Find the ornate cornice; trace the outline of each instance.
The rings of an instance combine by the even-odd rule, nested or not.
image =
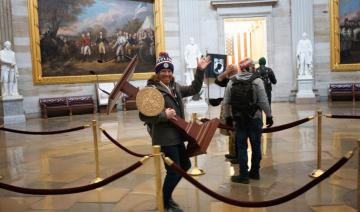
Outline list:
[[[223,7],[237,7],[254,6],[271,6],[275,5],[278,1],[279,0],[223,0],[221,1],[211,1],[211,5],[216,8]]]

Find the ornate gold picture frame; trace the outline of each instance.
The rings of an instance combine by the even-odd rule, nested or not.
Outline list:
[[[331,69],[334,71],[360,71],[360,5],[360,1],[356,0],[329,0],[330,8],[330,36],[331,40],[330,44],[331,52]]]
[[[74,1],[52,0],[28,0],[29,20],[30,37],[33,73],[33,84],[54,84],[81,83],[98,81],[114,81],[119,79],[130,58],[136,54],[140,60],[132,79],[136,80],[147,79],[152,75],[157,53],[164,50],[162,6],[162,0],[90,0]]]

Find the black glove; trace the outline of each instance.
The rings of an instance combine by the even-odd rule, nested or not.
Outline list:
[[[273,118],[271,115],[270,117],[266,117],[266,127],[271,127],[272,126],[274,122],[273,123]]]
[[[230,115],[230,117],[226,117],[225,119],[226,125],[227,125],[232,127],[233,125],[233,119]]]

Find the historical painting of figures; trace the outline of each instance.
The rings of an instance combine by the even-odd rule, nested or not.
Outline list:
[[[332,69],[336,71],[341,71],[360,70],[360,0],[335,0],[330,2],[331,6],[331,49]]]
[[[139,63],[135,71],[135,78],[139,79],[152,73],[155,62],[157,49],[155,47],[159,38],[154,39],[158,33],[154,31],[155,25],[154,9],[158,8],[159,0],[78,0],[74,1],[62,0],[30,0],[29,6],[32,37],[32,54],[35,71],[34,78],[35,83],[68,83],[93,81],[94,77],[90,73],[95,74],[101,80],[116,80],[125,68],[131,58],[136,55],[139,59]]]
[[[209,54],[207,55],[211,57],[211,63],[208,68],[206,74],[207,77],[210,78],[215,78],[219,75],[225,70],[227,63],[227,55],[219,54]]]

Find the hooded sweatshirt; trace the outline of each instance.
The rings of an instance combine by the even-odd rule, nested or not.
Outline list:
[[[253,119],[258,118],[262,119],[262,115],[261,111],[265,111],[266,117],[268,117],[272,116],[269,104],[267,98],[263,82],[261,78],[256,78],[256,79],[252,81],[254,101],[259,108],[256,112],[253,117]],[[233,82],[234,81],[230,80],[225,90],[223,105],[224,103],[224,117],[230,117],[232,116],[231,105],[230,106],[231,98],[231,90]],[[246,80],[250,79],[250,78],[254,73],[247,71],[243,71],[233,76],[237,79]]]

